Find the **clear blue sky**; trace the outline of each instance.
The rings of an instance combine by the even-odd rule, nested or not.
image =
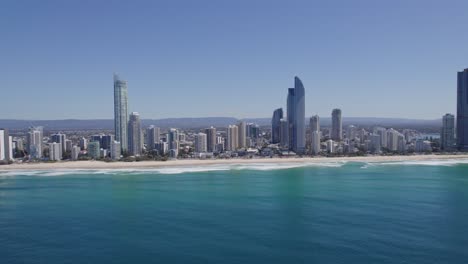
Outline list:
[[[285,107],[287,88],[292,86],[295,74],[301,78],[306,88],[306,115],[330,116],[332,108],[341,107],[344,116],[437,118],[456,109],[456,72],[468,67],[467,1],[415,1],[407,0],[381,1],[377,0],[355,1],[256,1],[252,0],[214,1],[87,1],[5,0],[0,3],[0,118],[37,119],[89,118],[113,118],[113,93],[112,72],[118,72],[129,83],[129,110],[139,112],[143,118],[230,116],[237,117],[270,117],[274,108]]]

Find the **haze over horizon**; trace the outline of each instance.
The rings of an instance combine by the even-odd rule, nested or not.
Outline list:
[[[0,10],[0,32],[3,37],[0,43],[2,94],[9,93],[9,99],[0,103],[0,119],[43,120],[78,119],[113,119],[113,90],[112,73],[117,72],[128,82],[129,110],[140,112],[143,119],[190,117],[270,118],[274,109],[281,107],[285,110],[287,89],[293,86],[294,76],[299,76],[305,85],[306,116],[318,114],[322,117],[329,117],[333,108],[342,108],[344,117],[377,117],[423,119],[439,119],[444,113],[456,113],[456,73],[468,67],[467,34],[463,35],[468,1],[404,1],[380,2],[367,0],[357,1],[332,1],[325,3],[314,1],[173,1],[169,2],[149,1],[120,2],[94,1],[67,2],[66,1],[4,1]]]

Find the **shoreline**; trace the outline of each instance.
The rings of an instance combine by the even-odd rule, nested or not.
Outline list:
[[[353,162],[373,163],[384,162],[419,161],[436,161],[459,160],[466,159],[468,162],[468,154],[448,155],[417,155],[405,156],[401,155],[395,156],[371,156],[349,157],[305,157],[301,158],[297,157],[276,158],[228,159],[210,159],[206,160],[192,159],[161,161],[118,162],[90,161],[64,161],[53,163],[16,163],[8,165],[4,165],[0,166],[0,171],[38,170],[55,170],[78,169],[84,170],[107,169],[143,169],[177,167],[190,167],[203,166],[226,165],[272,164],[309,164]]]

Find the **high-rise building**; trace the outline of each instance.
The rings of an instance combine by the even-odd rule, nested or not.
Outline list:
[[[311,132],[311,153],[312,155],[316,155],[320,153],[321,149],[320,144],[321,146],[321,136],[321,132],[316,130]]]
[[[342,126],[342,111],[339,109],[333,109],[332,114],[332,119],[331,138],[335,141],[342,141],[343,137]]]
[[[28,133],[27,138],[27,149],[29,156],[30,154],[30,159],[40,159],[43,157],[42,148],[43,132],[43,128],[41,127],[31,127]]]
[[[81,137],[79,141],[79,145],[81,149],[82,150],[86,150],[87,148],[87,146],[88,142],[86,138],[82,137],[82,139]]]
[[[195,152],[201,153],[203,152],[207,152],[207,134],[203,133],[197,133],[199,134],[195,134],[195,142],[194,146],[195,148]]]
[[[8,161],[13,159],[13,148],[12,137],[8,135],[10,134],[9,133],[7,129],[0,129],[0,160],[3,160]]]
[[[246,148],[247,144],[246,143],[246,122],[244,121],[240,121],[238,124],[238,147],[241,148]]]
[[[174,149],[178,148],[179,137],[179,133],[177,129],[171,128],[168,133],[167,136],[167,142],[169,146],[169,149]]]
[[[209,152],[213,152],[217,151],[216,149],[217,141],[216,128],[212,127],[204,129],[207,136],[207,151]]]
[[[388,143],[387,136],[387,129],[382,127],[377,127],[374,129],[374,133],[380,136],[381,142],[381,147],[386,148],[387,148],[387,141]]]
[[[59,143],[61,147],[62,151],[61,153],[65,153],[67,151],[66,140],[66,135],[61,133],[59,133],[51,135],[51,142],[54,143]]]
[[[326,143],[327,148],[327,152],[329,153],[333,153],[335,152],[334,145],[334,141],[330,139],[326,141],[327,145]]]
[[[280,122],[280,143],[281,147],[285,149],[289,149],[289,124],[287,120],[285,119],[281,119]]]
[[[138,112],[132,112],[129,119],[128,128],[128,151],[129,155],[136,156],[138,156],[142,154],[142,149],[143,145],[142,138],[142,134],[140,116]]]
[[[283,109],[281,108],[277,108],[273,113],[272,122],[271,120],[272,125],[271,134],[271,143],[274,144],[280,143],[280,133],[281,125],[280,120],[283,119]]]
[[[305,153],[305,90],[301,80],[297,77],[295,77],[295,88],[288,88],[287,107],[287,119],[289,123],[289,148],[299,154]]]
[[[238,143],[239,136],[238,135],[238,126],[234,125],[230,125],[227,129],[227,144],[226,149],[229,151],[235,151],[237,150],[239,146]]]
[[[146,129],[146,142],[147,148],[148,150],[152,150],[155,149],[155,144],[160,141],[160,128],[152,125]]]
[[[62,158],[62,150],[63,152],[62,144],[58,142],[52,142],[54,143],[49,143],[49,160],[58,161],[60,161]]]
[[[78,160],[78,159],[81,149],[79,146],[72,146],[71,151],[71,159],[74,160]]]
[[[375,154],[380,152],[381,150],[381,136],[377,134],[372,134],[370,137],[371,149],[370,147],[371,152]]]
[[[468,151],[468,68],[463,71],[458,73],[457,84],[457,145],[459,150],[464,151]]]
[[[391,151],[398,151],[398,140],[400,133],[392,128],[391,128],[387,130],[387,148]]]
[[[352,125],[349,125],[347,128],[346,132],[346,136],[348,139],[353,140],[356,138],[357,130],[356,126]]]
[[[318,115],[315,115],[310,118],[310,127],[311,133],[317,131],[321,132],[320,131],[320,119]]]
[[[120,159],[121,153],[121,149],[120,142],[116,141],[113,141],[111,145],[110,152],[111,156],[110,154],[112,160],[116,160]]]
[[[128,98],[127,81],[120,80],[118,75],[114,74],[114,120],[115,140],[121,142],[121,147],[123,152],[127,152],[128,148],[128,136],[127,132],[128,118]]]
[[[99,141],[92,141],[88,143],[88,156],[92,158],[93,159],[99,159],[101,156],[100,148],[100,144]]]
[[[454,115],[451,114],[447,114],[443,116],[443,122],[441,132],[440,142],[441,144],[441,149],[446,151],[453,150],[455,146],[455,119]]]

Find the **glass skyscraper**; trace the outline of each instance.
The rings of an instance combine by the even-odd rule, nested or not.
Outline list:
[[[295,79],[295,84],[294,88],[288,88],[287,107],[287,117],[289,124],[289,148],[298,154],[302,154],[305,153],[305,90],[301,80],[296,76]]]
[[[280,127],[281,125],[280,120],[283,119],[283,109],[281,108],[279,108],[274,111],[272,119],[272,124],[271,139],[271,143],[275,144],[280,143]]]
[[[457,84],[457,146],[460,151],[468,151],[468,68],[463,71],[458,73]]]
[[[128,121],[128,100],[127,81],[120,80],[118,75],[114,74],[114,122],[115,136],[115,140],[120,142],[121,146],[122,152],[126,153],[128,149],[128,135],[127,131]]]

